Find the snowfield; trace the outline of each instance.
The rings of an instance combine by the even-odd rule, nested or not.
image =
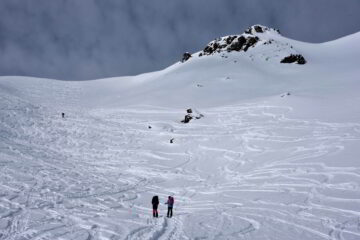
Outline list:
[[[254,34],[262,40],[245,52],[223,52],[201,57],[196,53],[185,63],[177,63],[162,71],[131,77],[123,77],[90,81],[62,81],[22,77],[0,77],[0,239],[14,240],[37,239],[233,239],[360,239],[360,67],[360,33],[322,44],[309,44],[288,39],[273,31]],[[306,65],[280,64],[281,58],[293,52],[301,53],[307,61]],[[160,197],[160,218],[152,218],[151,199],[154,194]],[[166,218],[166,199],[170,194],[175,197],[174,218]],[[194,111],[194,116],[205,116],[187,124],[181,123],[189,107]],[[270,39],[275,40],[269,45],[262,44]]]

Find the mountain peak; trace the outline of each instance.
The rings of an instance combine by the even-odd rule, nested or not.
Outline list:
[[[270,28],[262,25],[256,24],[258,25],[254,25],[248,28],[244,31],[244,33],[249,34],[256,35],[257,33],[261,33],[270,32],[280,34],[280,31],[278,29]]]
[[[231,35],[218,38],[212,41],[201,51],[196,55],[199,57],[214,55],[218,53],[222,53],[222,56],[227,53],[234,52],[240,52],[246,57],[245,53],[251,49],[252,55],[251,53],[252,58],[257,56],[266,60],[274,60],[279,63],[290,63],[305,64],[306,62],[305,58],[298,52],[294,48],[285,38],[279,38],[280,34],[279,30],[260,25],[253,25],[245,30],[241,35]],[[181,61],[183,63],[189,60],[193,55],[187,52],[185,52]]]

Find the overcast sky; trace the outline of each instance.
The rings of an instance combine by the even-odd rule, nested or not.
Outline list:
[[[261,24],[279,29],[284,36],[308,42],[321,42],[331,40],[360,31],[360,0],[190,0],[0,0],[0,75],[22,75],[63,79],[90,79],[114,76],[132,75],[161,69],[179,60],[184,51],[194,52],[202,49],[210,41],[219,36],[241,33],[250,25]]]

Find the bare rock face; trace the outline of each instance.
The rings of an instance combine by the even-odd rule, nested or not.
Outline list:
[[[254,34],[260,33],[264,33],[267,31],[274,31],[278,32],[278,30],[273,29],[263,26],[259,25],[255,25],[247,29],[246,29],[244,33],[240,35],[232,35],[224,37],[219,38],[212,41],[205,47],[203,51],[199,53],[198,57],[209,55],[226,51],[226,52],[230,52],[234,51],[239,52],[243,51],[245,52],[249,50],[250,48],[255,46],[261,39]]]
[[[204,55],[209,55],[213,53],[215,50],[216,52],[217,46],[216,44],[212,44],[207,46],[206,46],[204,50],[203,49]]]
[[[226,44],[228,44],[228,45],[232,43],[235,38],[236,40],[237,36],[230,36],[226,38]]]
[[[246,42],[246,38],[243,36],[241,36],[237,38],[237,40],[232,43],[228,49],[228,51],[241,51],[243,46]]]
[[[190,53],[186,52],[183,54],[183,57],[181,61],[181,62],[185,62],[191,58],[192,56]]]
[[[264,32],[262,27],[258,25],[256,25],[255,27],[254,25],[254,30],[259,33],[263,33]]]
[[[260,39],[256,36],[242,35],[238,36],[230,36],[218,39],[215,40],[209,43],[205,48],[202,53],[199,54],[199,56],[210,55],[224,51],[230,52],[233,51],[238,51],[236,52],[244,51],[246,52],[249,48],[254,46],[259,40]]]
[[[212,55],[220,53],[222,58],[229,58],[225,53],[236,52],[247,52],[256,47],[259,46],[260,51],[254,51],[254,53],[246,54],[249,56],[261,58],[267,61],[270,59],[276,59],[276,62],[287,63],[305,64],[306,62],[305,58],[294,49],[290,44],[285,41],[279,40],[274,36],[280,33],[279,30],[260,25],[254,25],[245,30],[244,34],[236,35],[231,35],[215,39],[209,43],[207,45],[197,56],[200,57]],[[184,53],[182,60],[183,63],[193,56],[189,53]],[[264,45],[271,46],[268,50],[264,50],[262,46]],[[259,52],[264,52],[267,54],[259,54]],[[288,56],[282,59],[281,59],[282,56]]]
[[[270,30],[270,28],[263,26],[259,25],[255,25],[250,27],[244,31],[247,34],[252,34],[252,35],[256,33],[263,33]]]
[[[259,39],[256,35],[255,37],[251,37],[247,38],[245,46],[243,50],[246,52],[249,48],[255,45],[259,40]]]
[[[306,61],[304,57],[300,54],[291,54],[291,55],[286,57],[281,60],[281,63],[296,63],[302,65],[306,63]]]

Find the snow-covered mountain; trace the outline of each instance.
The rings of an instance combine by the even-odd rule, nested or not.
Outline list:
[[[288,39],[276,30],[256,24],[242,34],[227,36],[212,41],[197,53],[185,54],[183,60],[161,71],[134,76],[88,81],[63,81],[23,77],[0,77],[0,239],[360,239],[360,163],[358,159],[360,139],[359,83],[360,33],[321,44],[311,44]],[[152,219],[150,199],[154,194],[160,197],[160,219]],[[165,218],[166,209],[164,203],[169,194],[175,197],[174,218]],[[182,122],[187,114],[189,123]]]
[[[270,61],[278,60],[280,57],[279,63],[290,63],[305,64],[306,62],[303,56],[296,51],[287,41],[282,41],[277,38],[280,34],[279,30],[269,28],[259,25],[255,25],[244,31],[246,32],[240,35],[225,36],[210,42],[197,56],[199,57],[218,53],[231,52],[247,52],[251,48],[256,48],[256,50],[252,50],[252,54],[251,57],[258,57]],[[183,57],[182,62],[186,61],[192,57],[190,53],[185,53]],[[226,54],[222,54],[221,57],[227,58]],[[262,45],[268,45],[266,46],[260,46]]]

